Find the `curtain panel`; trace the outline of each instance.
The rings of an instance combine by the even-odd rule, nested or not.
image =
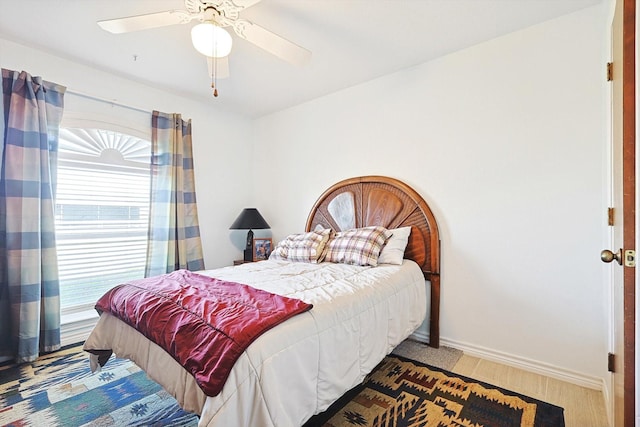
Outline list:
[[[151,193],[151,197],[146,270],[145,277],[168,273],[178,269],[199,270],[204,269],[204,265],[196,202],[192,148],[191,121],[184,121],[179,114],[170,114],[154,111],[152,115]]]
[[[40,352],[54,351],[60,348],[60,310],[58,268],[55,238],[55,196],[59,126],[62,118],[65,87],[34,77],[27,73],[2,69],[2,95],[0,129],[1,140],[0,153],[0,355],[13,357],[19,362],[35,361]]]

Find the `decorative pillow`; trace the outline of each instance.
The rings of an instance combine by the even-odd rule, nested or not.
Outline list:
[[[381,249],[390,237],[392,233],[384,227],[376,226],[372,226],[344,231],[336,233],[334,237],[330,239],[326,246],[325,261],[337,263],[341,263],[366,266],[364,265],[376,266]]]
[[[287,256],[286,248],[284,245],[285,240],[279,241],[276,245],[269,256],[269,259],[274,260],[286,260],[286,254]]]
[[[411,231],[411,227],[409,226],[390,230],[393,234],[392,235],[382,249],[378,259],[378,264],[388,264],[401,265],[403,261],[405,251]]]
[[[321,231],[313,231],[301,234],[291,234],[277,244],[270,256],[269,259],[316,263],[321,262],[324,253],[324,249],[331,233],[331,229],[325,229]]]

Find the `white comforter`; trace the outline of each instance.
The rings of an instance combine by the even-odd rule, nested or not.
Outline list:
[[[405,260],[403,266],[385,265],[372,268],[329,263],[315,264],[267,261],[200,272],[217,278],[246,284],[274,293],[303,300],[314,305],[313,309],[284,322],[259,337],[237,361],[221,393],[215,397],[206,397],[190,375],[162,349],[113,316],[103,314],[85,344],[85,349],[111,348],[117,356],[131,359],[176,398],[183,408],[201,415],[199,426],[249,426],[272,427],[300,426],[313,415],[323,411],[338,398],[361,381],[393,348],[420,326],[426,315],[426,294],[424,276],[415,262]]]

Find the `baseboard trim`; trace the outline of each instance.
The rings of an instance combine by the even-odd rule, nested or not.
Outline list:
[[[503,364],[570,383],[595,390],[603,391],[605,386],[603,378],[597,377],[527,358],[475,345],[445,338],[441,338],[441,344],[461,350],[468,355]]]
[[[441,337],[440,344],[463,351],[467,355],[476,357],[510,366],[563,381],[573,384],[605,392],[606,388],[605,379],[599,377],[587,375],[579,372],[559,367],[542,362],[476,345]],[[421,331],[416,331],[409,337],[421,342],[429,343],[429,334]]]

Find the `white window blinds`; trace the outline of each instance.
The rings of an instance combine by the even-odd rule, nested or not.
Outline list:
[[[56,233],[61,291],[61,306],[63,314],[93,307],[98,298],[111,287],[126,280],[142,278],[144,274],[149,210],[150,179],[149,175],[150,143],[142,139],[112,131],[93,129],[76,129],[62,128],[60,138],[56,202]]]

